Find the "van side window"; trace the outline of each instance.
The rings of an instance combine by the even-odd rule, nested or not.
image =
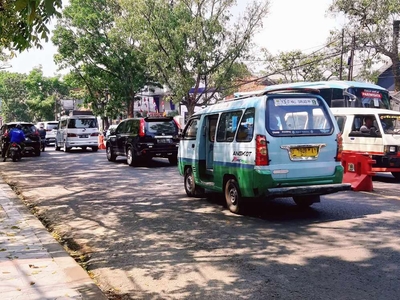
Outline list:
[[[236,141],[241,142],[249,142],[251,141],[253,137],[254,122],[255,108],[251,108],[246,110],[244,114],[240,123],[240,124],[236,138]]]
[[[138,135],[139,133],[140,121],[138,120],[132,120],[132,125],[130,133],[135,134],[133,135]]]
[[[128,120],[130,121],[125,122],[125,127],[124,132],[127,133],[131,133],[132,127],[132,120]]]
[[[223,113],[218,124],[217,135],[217,139],[216,137],[217,142],[232,142],[233,140],[238,127],[239,127],[239,122],[242,115],[242,111],[235,111],[233,112]]]
[[[126,122],[121,122],[118,126],[116,130],[116,134],[120,134],[125,133],[125,128]]]
[[[197,132],[199,123],[199,119],[191,119],[193,120],[189,120],[189,122],[185,129],[185,130],[183,133],[183,138],[186,139],[196,139]]]

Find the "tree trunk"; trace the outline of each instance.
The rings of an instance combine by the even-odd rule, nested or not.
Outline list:
[[[134,110],[133,103],[134,103],[132,98],[128,100],[127,111],[128,109],[127,114],[128,118],[133,118],[134,114]]]
[[[400,91],[400,80],[399,63],[399,57],[397,56],[392,58],[392,70],[394,79],[395,91]]]
[[[188,116],[187,116],[188,118],[192,116],[194,113],[196,102],[194,97],[189,97],[187,98],[187,102],[186,106],[188,111]]]

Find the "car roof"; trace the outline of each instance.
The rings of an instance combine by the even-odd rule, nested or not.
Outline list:
[[[369,114],[371,115],[376,113],[379,114],[391,114],[400,115],[400,112],[392,110],[376,108],[369,108],[349,107],[337,107],[333,108],[330,108],[330,109],[334,115],[338,114],[345,115],[365,115]]]
[[[16,124],[25,125],[33,125],[33,126],[36,124],[29,122],[10,122],[3,124],[6,125],[18,125]]]

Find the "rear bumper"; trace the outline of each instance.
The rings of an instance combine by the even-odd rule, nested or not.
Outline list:
[[[162,149],[163,148],[148,148],[140,149],[139,154],[140,156],[153,157],[162,157],[166,158],[171,157],[177,157],[178,151],[178,146],[177,148],[174,144],[173,148],[171,145],[171,147]]]
[[[96,138],[96,139],[87,140],[89,139],[74,140],[67,140],[66,142],[66,146],[67,148],[78,147],[93,147],[98,146],[98,139]]]
[[[351,190],[351,184],[343,183],[339,184],[330,184],[318,185],[302,186],[292,187],[270,188],[263,196],[270,198],[285,197],[301,196],[312,195],[322,195],[334,193],[338,192],[343,191]]]
[[[45,141],[46,145],[53,144],[55,143],[55,138],[51,137],[49,138],[45,138]]]

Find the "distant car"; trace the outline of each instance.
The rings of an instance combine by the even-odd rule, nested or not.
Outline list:
[[[116,129],[118,125],[110,125],[107,131],[106,130],[105,139],[106,141],[110,135],[110,131],[111,132]]]
[[[139,161],[146,162],[150,160],[154,157],[168,158],[170,164],[177,165],[177,156],[179,141],[178,135],[180,130],[172,117],[152,116],[143,118],[133,118],[122,120],[115,129],[112,129],[109,137],[106,142],[106,147],[107,159],[110,161],[115,161],[117,156],[126,156],[128,165],[132,166]]]
[[[46,121],[42,122],[39,122],[36,126],[38,129],[42,123],[43,125],[43,126],[46,131],[46,136],[45,140],[46,146],[53,145],[54,145],[56,137],[58,122],[59,121]]]
[[[24,144],[24,150],[23,154],[32,154],[36,156],[40,156],[41,152],[41,146],[39,133],[36,127],[33,123],[25,122],[12,122],[3,124],[0,130],[0,150],[3,158],[5,155],[9,142],[10,137],[9,134],[11,129],[17,126],[17,124],[21,124],[24,133],[26,138]]]

